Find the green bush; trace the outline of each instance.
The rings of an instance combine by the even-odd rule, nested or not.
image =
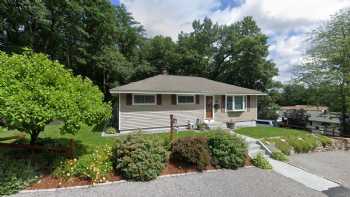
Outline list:
[[[8,195],[16,193],[21,190],[26,188],[39,179],[38,175],[36,171],[28,160],[16,160],[4,158],[2,158],[0,164],[0,196],[4,195]]]
[[[78,162],[76,166],[75,176],[77,176],[81,178],[86,178],[91,180],[95,183],[98,183],[105,182],[107,178],[108,174],[109,174],[113,171],[113,167],[111,159],[112,153],[112,149],[111,147],[106,145],[101,147],[96,150],[91,154],[84,156],[78,160]]]
[[[319,143],[315,137],[308,135],[304,135],[306,136],[289,136],[287,139],[289,145],[291,145],[296,153],[306,153],[313,150],[319,146]]]
[[[287,140],[286,140],[282,138],[270,138],[266,139],[263,139],[264,143],[266,143],[266,142],[274,144],[276,148],[280,150],[280,151],[286,155],[290,155],[292,150],[293,150],[293,147],[288,144]]]
[[[272,169],[272,167],[268,160],[260,153],[258,153],[256,157],[252,159],[252,161],[253,165],[259,168],[264,169]]]
[[[323,147],[324,147],[328,146],[332,144],[332,142],[331,138],[325,136],[319,135],[315,135],[320,142]]]
[[[146,181],[154,179],[159,176],[161,172],[164,168],[167,157],[167,152],[158,140],[149,140],[139,135],[128,135],[124,140],[118,141],[112,151],[113,159],[112,159],[114,167],[118,173],[120,173],[124,178],[137,181]]]
[[[207,141],[208,141],[208,138],[204,137],[184,137],[176,140],[172,143],[171,150],[171,156],[172,160],[179,161],[195,165],[195,167],[199,170],[204,170],[209,164],[210,158]]]
[[[111,159],[112,153],[112,148],[109,146],[103,146],[97,149],[93,153],[85,155],[78,159],[71,159],[60,162],[58,166],[53,172],[53,176],[57,178],[61,178],[66,180],[72,177],[77,177],[89,179],[96,183],[105,182],[108,174],[112,172],[113,170]]]
[[[116,134],[117,132],[115,128],[111,127],[110,127],[106,129],[105,132],[107,134]]]
[[[288,157],[286,155],[279,151],[276,151],[272,152],[272,153],[271,157],[276,160],[283,161],[288,161]]]
[[[243,139],[239,138],[239,137],[228,134],[221,133],[208,138],[208,144],[209,148],[212,158],[212,162],[216,167],[232,169],[236,169],[243,166],[246,158],[247,147],[246,146]]]

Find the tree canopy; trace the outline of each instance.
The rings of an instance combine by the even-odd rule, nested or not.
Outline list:
[[[81,76],[73,76],[72,72],[64,68],[64,66],[56,61],[49,60],[46,55],[34,53],[30,51],[27,51],[21,55],[16,54],[10,55],[0,51],[0,117],[4,120],[7,127],[17,129],[31,134],[31,143],[35,143],[39,133],[43,131],[45,126],[54,120],[61,120],[65,123],[61,130],[63,132],[74,133],[78,131],[82,123],[91,125],[96,124],[110,117],[111,113],[111,108],[109,103],[103,102],[103,93],[88,79]]]
[[[171,74],[200,76],[227,83],[265,91],[273,86],[273,78],[278,72],[273,62],[268,59],[268,51],[267,36],[263,34],[252,17],[246,17],[241,20],[229,25],[220,25],[207,18],[203,20],[196,20],[192,22],[193,31],[179,34],[177,42],[165,36],[146,37],[142,25],[136,21],[123,4],[114,7],[109,0],[84,1],[74,1],[64,0],[60,1],[42,0],[36,1],[24,0],[22,1],[0,1],[0,49],[9,53],[20,53],[24,47],[30,48],[35,52],[46,53],[50,59],[58,61],[67,68],[72,70],[75,75],[81,75],[89,78],[104,92],[106,100],[111,100],[109,89],[117,85],[121,85],[134,81],[143,79],[161,73],[165,69]]]
[[[330,100],[338,104],[343,117],[341,118],[343,134],[350,133],[350,128],[346,125],[347,121],[349,109],[349,98],[350,63],[350,9],[344,9],[332,16],[331,20],[317,28],[313,33],[311,39],[311,47],[308,53],[308,56],[304,64],[298,67],[298,80],[311,89],[313,88],[326,93],[328,92],[331,96]]]

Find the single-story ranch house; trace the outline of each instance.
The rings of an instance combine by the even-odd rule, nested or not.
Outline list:
[[[257,117],[257,96],[266,94],[255,90],[240,87],[199,77],[187,76],[179,76],[163,74],[110,89],[111,95],[119,97],[118,116],[118,132],[138,130],[150,130],[170,128],[170,115],[172,114],[177,121],[176,125],[180,127],[182,126],[195,125],[199,122],[203,122],[210,125],[221,126],[226,125],[227,122],[234,123],[235,127],[244,126],[255,126]]]

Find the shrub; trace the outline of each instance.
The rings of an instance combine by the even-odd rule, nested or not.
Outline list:
[[[62,179],[67,180],[75,175],[76,165],[77,167],[77,161],[79,161],[75,158],[73,159],[68,159],[63,161],[59,161],[59,163],[55,165],[57,165],[57,166],[52,173],[55,178],[59,178]]]
[[[265,144],[267,142],[274,144],[276,147],[278,149],[283,153],[286,155],[290,155],[292,150],[293,150],[293,147],[288,144],[287,140],[280,138],[267,138],[269,139],[264,139]]]
[[[272,169],[272,167],[268,160],[260,153],[258,153],[256,157],[252,159],[252,161],[253,165],[259,168],[264,169]]]
[[[318,142],[316,138],[312,136],[308,135],[304,135],[306,136],[290,136],[287,138],[289,146],[290,145],[291,145],[296,153],[306,153],[317,148],[318,144]]]
[[[116,129],[112,127],[108,127],[105,131],[106,134],[116,134],[117,133]]]
[[[91,154],[85,155],[78,159],[72,159],[61,161],[56,169],[54,170],[53,175],[54,177],[59,178],[66,180],[72,177],[77,177],[90,179],[94,183],[105,182],[107,175],[113,171],[111,159],[111,147],[107,146],[102,146],[104,147],[99,148],[92,153]]]
[[[328,146],[332,144],[332,142],[331,138],[325,136],[319,135],[315,135],[320,142],[323,147],[324,147]]]
[[[2,158],[0,164],[0,196],[13,194],[29,186],[33,183],[37,181],[39,177],[37,173],[31,164],[28,160],[14,160],[5,158]]]
[[[183,137],[185,138],[180,138],[176,140],[172,143],[171,152],[171,158],[176,161],[179,161],[195,165],[195,167],[199,170],[204,170],[209,164],[210,158],[207,141],[208,139],[205,137]]]
[[[111,147],[106,145],[96,150],[91,154],[84,156],[78,160],[75,171],[74,175],[79,177],[82,178],[86,178],[91,180],[95,183],[99,183],[104,182],[106,181],[107,175],[113,171],[113,168],[111,159],[112,153],[112,149]]]
[[[130,135],[122,141],[117,141],[113,150],[113,164],[117,172],[121,174],[124,178],[137,181],[146,181],[154,179],[159,176],[162,170],[164,169],[167,156],[167,152],[161,144],[156,140],[148,140],[143,137],[139,135]]]
[[[288,161],[288,157],[286,155],[279,151],[276,151],[272,152],[272,153],[271,157],[276,160],[283,161]]]
[[[208,144],[209,148],[212,158],[212,162],[216,167],[232,169],[236,169],[243,166],[246,158],[246,153],[247,149],[243,139],[239,138],[239,137],[228,134],[221,133],[208,138]]]

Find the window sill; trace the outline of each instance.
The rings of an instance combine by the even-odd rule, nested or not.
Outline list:
[[[245,112],[246,110],[247,109],[244,109],[240,110],[226,110],[226,112]]]

